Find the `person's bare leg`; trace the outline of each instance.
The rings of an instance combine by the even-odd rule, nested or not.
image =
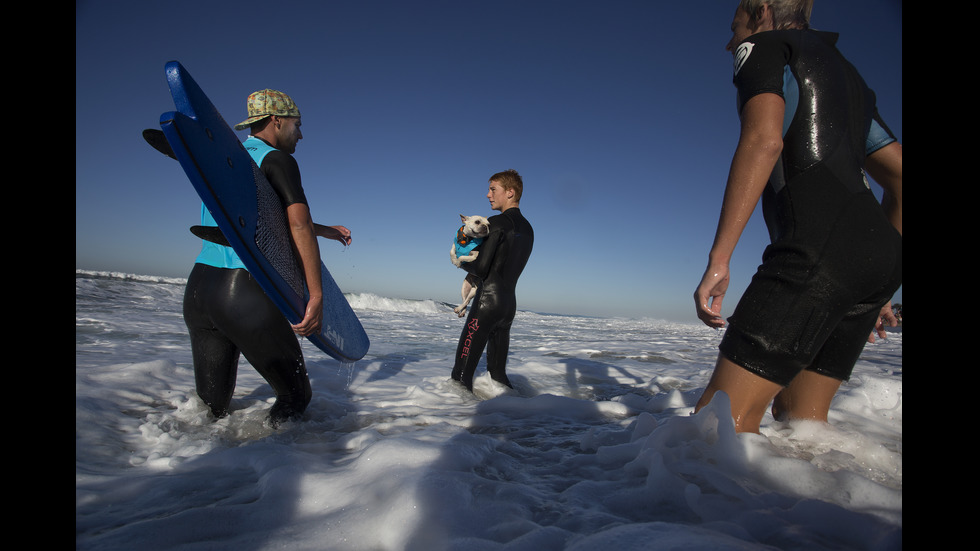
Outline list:
[[[695,407],[695,413],[710,402],[716,392],[723,391],[730,397],[733,418],[735,422],[736,432],[759,432],[759,425],[770,403],[783,387],[759,376],[741,367],[724,357],[719,356],[716,366],[708,385]]]
[[[777,420],[784,421],[794,419],[802,419],[826,422],[831,402],[842,383],[840,380],[810,371],[802,371],[793,379],[787,387],[778,393],[773,402],[772,413]]]

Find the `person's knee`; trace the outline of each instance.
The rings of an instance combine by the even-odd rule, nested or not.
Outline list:
[[[786,421],[794,419],[813,420],[827,422],[831,403],[843,380],[808,370],[803,370],[774,398],[771,412],[774,418],[779,421]]]
[[[775,420],[780,422],[788,420],[791,407],[787,400],[782,397],[782,393],[779,393],[773,401],[771,409],[771,414]]]
[[[758,432],[760,423],[769,405],[782,387],[777,383],[768,380],[720,355],[714,372],[695,409],[695,413],[708,404],[718,391],[726,392],[730,401],[732,416],[735,422],[737,432]]]

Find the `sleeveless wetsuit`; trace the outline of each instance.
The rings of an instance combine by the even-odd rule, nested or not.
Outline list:
[[[184,319],[190,333],[197,393],[217,418],[226,415],[235,387],[239,357],[241,353],[272,387],[277,399],[270,412],[270,418],[275,426],[287,419],[299,417],[310,401],[312,393],[300,345],[287,320],[252,277],[231,248],[204,241],[201,252],[188,279],[183,306]],[[283,202],[283,208],[295,203],[306,203],[297,164],[291,156],[275,149],[257,138],[251,136],[243,143]],[[216,225],[208,210],[202,206],[202,225]]]
[[[487,369],[493,379],[506,385],[511,386],[506,374],[506,364],[509,347],[511,325],[516,314],[516,285],[531,253],[534,238],[533,229],[518,208],[510,208],[489,219],[490,231],[480,249],[480,255],[473,261],[462,265],[463,270],[482,279],[459,340],[452,377],[472,390],[473,376],[485,348],[487,353]]]
[[[890,223],[869,187],[863,171],[866,155],[896,140],[878,116],[874,95],[851,64],[836,49],[837,34],[813,31],[786,30],[759,33],[744,40],[736,54],[735,82],[740,108],[757,93],[777,93],[786,101],[782,152],[763,194],[763,211],[771,239],[759,268],[732,315],[719,351],[737,364],[776,383],[786,385],[804,368],[847,381],[882,308],[902,283],[902,237]]]

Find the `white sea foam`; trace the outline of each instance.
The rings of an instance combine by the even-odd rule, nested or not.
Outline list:
[[[902,333],[866,347],[852,379],[842,387],[831,413],[831,423],[777,423],[767,416],[760,435],[735,435],[724,394],[696,416],[691,411],[711,372],[721,333],[696,324],[518,313],[508,371],[517,390],[502,389],[480,370],[472,395],[449,381],[448,374],[462,323],[446,304],[363,295],[348,296],[373,340],[369,355],[351,367],[332,360],[304,341],[315,396],[303,420],[273,431],[265,421],[273,397],[269,387],[243,359],[231,416],[213,422],[196,396],[188,342],[181,316],[182,280],[95,272],[76,272],[76,549],[334,549],[338,550],[549,549],[900,549],[902,532]]]

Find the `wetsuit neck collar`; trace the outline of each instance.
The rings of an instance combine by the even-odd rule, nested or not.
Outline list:
[[[257,136],[253,135],[249,135],[247,139],[253,139],[258,140],[264,143],[270,147],[275,147],[266,140]]]

